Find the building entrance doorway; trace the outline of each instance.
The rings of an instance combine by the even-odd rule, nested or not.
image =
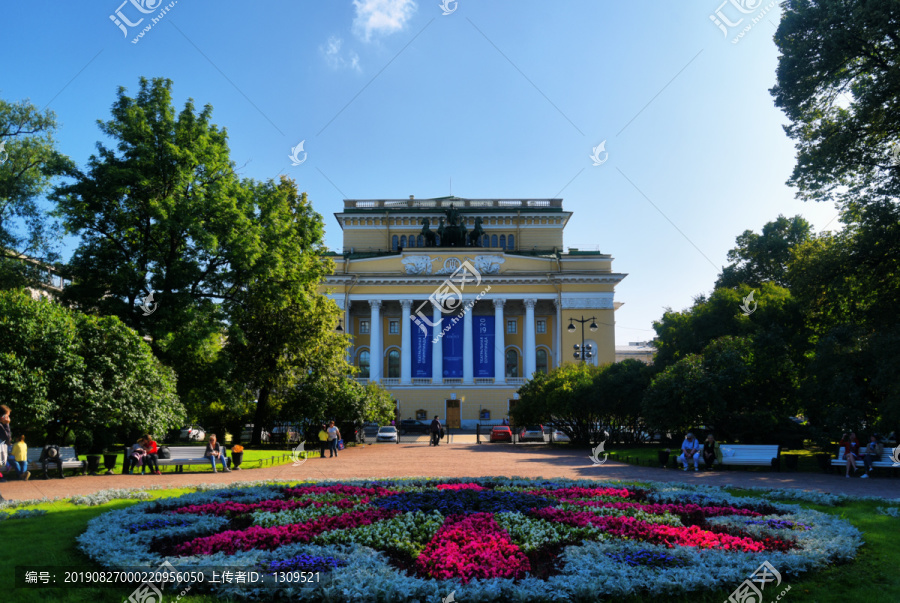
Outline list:
[[[446,423],[447,427],[457,429],[461,428],[460,400],[450,400],[449,398],[446,402],[446,413],[447,411]]]

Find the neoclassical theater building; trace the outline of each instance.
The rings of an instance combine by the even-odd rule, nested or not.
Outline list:
[[[345,313],[341,327],[351,337],[350,358],[359,371],[356,378],[364,382],[379,381],[396,399],[400,417],[424,419],[438,415],[451,427],[472,427],[479,422],[496,423],[506,417],[517,401],[517,389],[536,372],[545,372],[563,363],[585,361],[602,364],[615,361],[614,312],[621,304],[614,301],[614,288],[626,275],[612,271],[612,257],[595,250],[563,249],[563,232],[573,213],[563,210],[562,199],[410,199],[394,200],[345,200],[343,212],[334,214],[343,232],[343,252],[331,254],[336,268],[323,287]]]

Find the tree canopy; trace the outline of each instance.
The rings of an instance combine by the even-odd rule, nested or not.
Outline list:
[[[784,111],[791,123],[784,130],[796,142],[797,160],[789,184],[797,187],[799,195],[806,199],[835,201],[845,204],[852,199],[865,203],[887,195],[895,198],[900,190],[900,163],[892,163],[892,150],[900,141],[900,6],[891,0],[788,0],[782,4],[782,17],[774,38],[781,53],[777,69],[777,83],[771,90],[776,105]]]
[[[114,317],[95,317],[72,311],[46,298],[35,300],[22,290],[0,292],[0,397],[16,410],[15,428],[61,443],[70,436],[84,445],[103,445],[144,433],[162,434],[184,421],[184,410],[175,393],[175,378],[173,372],[158,361],[140,336]]]
[[[58,151],[54,135],[57,128],[55,115],[49,110],[40,110],[28,101],[10,102],[0,99],[0,289],[9,289],[40,282],[43,275],[38,265],[32,262],[23,261],[23,256],[44,263],[58,260],[54,247],[58,233],[38,201],[55,177],[72,172],[73,164],[70,159]]]

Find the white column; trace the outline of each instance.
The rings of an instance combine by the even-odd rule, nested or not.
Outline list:
[[[402,307],[401,316],[401,367],[400,384],[411,384],[412,351],[411,336],[412,321],[410,315],[412,300],[407,299],[400,302]]]
[[[561,304],[559,299],[555,299],[554,303],[556,311],[556,317],[554,324],[553,341],[555,342],[554,359],[554,367],[559,367],[561,364],[562,340],[561,342],[562,324]]]
[[[368,300],[371,308],[370,329],[370,380],[376,382],[382,380],[383,354],[381,310],[382,300]]]
[[[504,299],[494,299],[493,302],[495,310],[495,355],[494,360],[495,384],[505,384],[505,342]]]
[[[464,305],[465,313],[463,319],[463,384],[469,384],[474,383],[474,364],[473,341],[473,321],[472,317],[475,301],[471,300]]]
[[[442,321],[443,315],[441,306],[433,303],[433,316],[432,321],[434,325],[432,339],[433,339],[432,362],[432,382],[438,384],[442,383],[443,376],[442,347],[442,340],[439,336],[444,326]]]
[[[523,357],[524,377],[529,380],[536,370],[536,350],[534,309],[537,299],[524,299],[525,311],[524,329],[523,344]]]

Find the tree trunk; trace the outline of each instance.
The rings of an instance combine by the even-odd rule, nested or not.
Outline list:
[[[255,413],[253,431],[252,429],[251,443],[254,445],[260,445],[263,426],[267,424],[270,416],[269,402],[270,394],[270,389],[267,387],[262,387],[259,391],[258,399]]]

